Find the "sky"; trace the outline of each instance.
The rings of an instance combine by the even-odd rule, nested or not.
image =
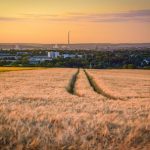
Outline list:
[[[150,42],[150,0],[0,0],[0,43],[50,43],[67,43],[67,32],[70,31],[71,35],[71,43],[146,43]]]

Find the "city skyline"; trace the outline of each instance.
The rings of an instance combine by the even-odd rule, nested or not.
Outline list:
[[[67,38],[68,31],[71,31],[71,43],[150,43],[150,32],[149,28],[150,24],[150,0],[136,0],[131,1],[127,0],[121,0],[117,2],[113,0],[81,0],[43,0],[39,0],[35,1],[31,0],[12,0],[14,1],[6,0],[0,0],[0,43],[68,43]]]

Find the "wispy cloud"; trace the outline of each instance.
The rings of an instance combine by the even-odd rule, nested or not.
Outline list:
[[[74,12],[67,13],[62,15],[56,14],[21,14],[22,17],[0,17],[0,21],[29,21],[38,20],[56,22],[67,22],[71,21],[73,22],[77,21],[82,22],[98,22],[96,23],[103,22],[136,22],[150,22],[150,9],[146,9],[148,10],[137,10],[125,12],[111,13],[104,13],[90,14]]]
[[[1,17],[0,15],[0,19],[1,23],[3,20],[4,22],[9,21],[19,21],[23,20],[23,18],[11,17]]]
[[[123,12],[113,13],[105,13],[101,14],[103,13],[91,14],[73,14],[71,13],[67,15],[71,18],[71,19],[81,21],[98,22],[122,22],[133,21],[146,22],[150,22],[150,10],[136,10],[134,11]]]

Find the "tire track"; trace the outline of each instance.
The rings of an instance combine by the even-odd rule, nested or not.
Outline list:
[[[125,100],[118,97],[116,97],[104,91],[103,88],[100,87],[92,76],[84,69],[85,70],[78,69],[76,73],[72,75],[72,78],[70,80],[68,85],[66,89],[67,89],[67,90],[70,94],[75,95],[81,97],[92,97],[90,98],[97,96],[101,96],[102,98],[107,97],[105,98],[116,100],[116,99],[121,100]]]
[[[107,98],[115,100],[117,99],[121,99],[119,98],[118,98],[110,94],[105,92],[97,83],[91,75],[85,70],[84,71],[86,76],[91,86],[95,92]]]
[[[75,74],[73,74],[73,75],[69,82],[69,83],[66,89],[70,94],[74,94],[75,92],[74,93],[75,88],[75,84],[77,79],[77,77],[80,71],[80,70],[79,68]]]
[[[90,84],[87,78],[83,69],[81,69],[80,72],[77,77],[76,84],[75,82],[74,94],[81,97],[95,98],[98,97],[100,98],[100,96],[94,91],[92,86]],[[103,96],[102,97],[103,99]]]
[[[104,97],[109,99],[116,100],[122,100],[124,101],[136,98],[136,99],[139,98],[148,98],[146,97],[135,96],[131,97],[133,96],[124,97],[124,98],[112,95],[112,94],[106,91],[105,92],[105,88],[101,87],[96,81],[93,76],[84,69],[85,70],[81,69],[78,69],[76,73],[74,74],[73,75],[69,82],[68,87],[67,85],[66,89],[70,94],[75,95],[81,97],[88,97],[92,98],[98,96],[104,98]]]
[[[95,89],[91,84],[86,74],[85,70],[81,69],[77,69],[79,70],[74,74],[70,80],[70,81],[66,89],[67,89],[67,90],[70,94],[75,95],[81,97],[97,98],[99,97],[100,98],[104,98],[104,97],[101,93],[101,96],[99,92],[98,94]]]
[[[134,96],[123,97],[115,96],[107,92],[101,87],[100,87],[99,83],[98,85],[96,81],[85,69],[84,71],[88,79],[90,84],[93,88],[94,91],[101,95],[102,95],[107,98],[115,100],[120,100],[124,101],[133,99],[137,98],[135,99],[148,98],[148,97]]]

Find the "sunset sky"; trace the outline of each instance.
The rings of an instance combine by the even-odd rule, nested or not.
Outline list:
[[[150,0],[0,0],[0,43],[11,43],[15,42],[20,43],[67,43],[67,32],[71,30],[71,42],[74,43],[126,43],[137,43],[150,42]]]

